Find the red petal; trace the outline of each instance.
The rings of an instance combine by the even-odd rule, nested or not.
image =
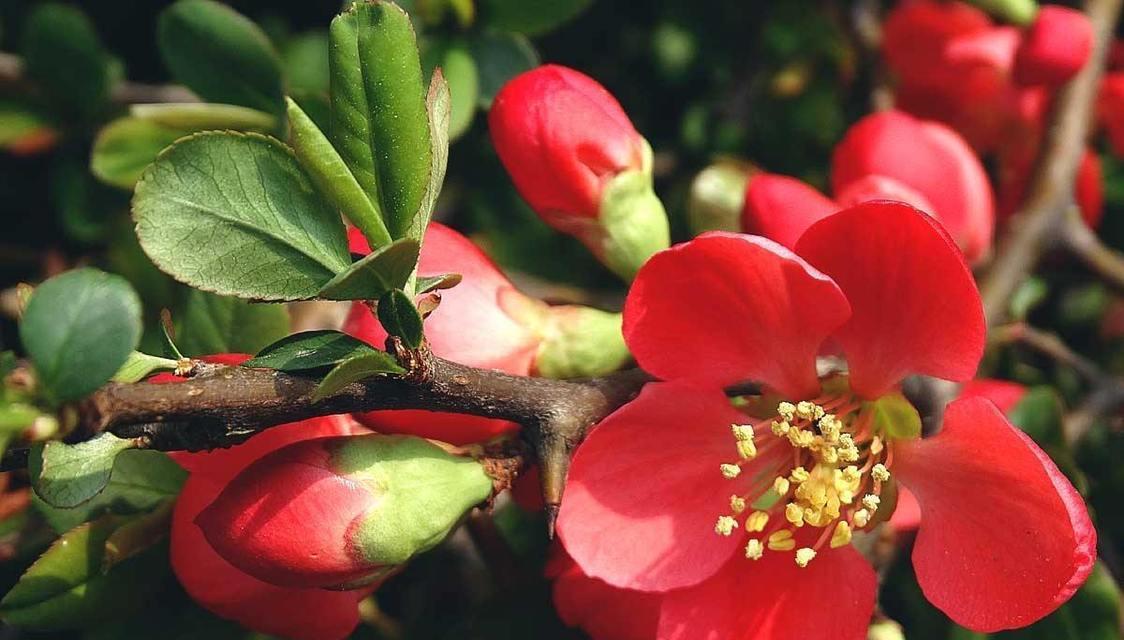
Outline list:
[[[840,193],[835,196],[840,208],[848,208],[855,205],[874,200],[889,200],[903,202],[931,215],[936,209],[924,195],[895,179],[886,176],[876,175],[869,175],[851,183]]]
[[[914,531],[920,526],[921,518],[920,506],[916,497],[907,489],[899,484],[895,510],[888,523],[892,529],[899,532]]]
[[[981,397],[991,401],[1005,414],[1015,407],[1026,394],[1026,387],[1018,383],[999,379],[976,379],[964,383],[961,388],[960,398]]]
[[[985,13],[963,2],[940,2],[932,0],[921,0],[916,2],[898,4],[888,15],[883,27],[883,51],[889,66],[898,76],[926,78],[929,70],[942,67],[944,61],[944,53],[947,43],[955,37],[980,33],[991,28],[991,21]]]
[[[1075,188],[1075,196],[1084,220],[1089,227],[1094,229],[1098,227],[1103,216],[1104,203],[1103,180],[1100,158],[1094,150],[1086,149],[1079,164]]]
[[[814,188],[797,179],[777,174],[761,173],[750,178],[747,184],[742,215],[742,227],[745,232],[766,237],[791,249],[807,228],[817,221],[832,214],[840,208]]]
[[[754,236],[712,232],[654,255],[640,270],[625,302],[623,331],[625,340],[642,368],[663,379],[687,378],[697,383],[721,386],[750,379],[762,382],[795,399],[817,396],[819,384],[815,369],[815,355],[826,337],[848,317],[848,305],[836,284],[788,250],[769,240]]]
[[[465,236],[439,223],[432,223],[427,229],[419,264],[419,274],[425,277],[457,272],[463,276],[461,284],[442,292],[442,303],[425,321],[426,337],[434,354],[459,363],[519,375],[529,375],[541,339],[528,326],[533,326],[538,308],[535,302],[519,293],[493,262]],[[423,411],[378,411],[356,416],[367,426],[382,433],[403,433],[458,444],[480,442],[519,429],[513,422],[471,416]],[[382,349],[388,335],[366,306],[355,302],[343,327],[344,331]]]
[[[560,617],[567,625],[580,628],[594,640],[651,640],[656,637],[662,595],[652,593],[616,588],[602,581],[585,575],[577,564],[560,549],[550,566],[552,575],[556,576],[553,588],[554,603]]]
[[[1014,71],[1015,81],[1025,85],[1041,84],[1056,87],[1065,83],[1081,70],[1089,58],[1092,50],[1094,36],[1092,26],[1087,16],[1081,11],[1056,5],[1043,5],[1039,10],[1034,22],[1026,32],[1017,53]]]
[[[964,259],[945,232],[929,216],[901,203],[881,202],[860,205],[831,216],[810,228],[798,244],[796,252],[836,281],[850,301],[853,311],[851,318],[834,334],[848,358],[852,388],[865,398],[877,397],[910,373],[920,373],[953,380],[968,380],[974,375],[985,344],[985,322],[978,290]]]
[[[242,572],[221,558],[207,542],[194,520],[197,514],[216,497],[224,485],[207,476],[192,476],[187,482],[176,504],[171,531],[171,564],[179,580],[190,596],[202,606],[218,616],[232,620],[254,631],[301,640],[331,640],[346,638],[359,622],[357,603],[374,589],[370,588],[356,591],[330,591],[319,589],[292,589],[265,583]]]
[[[959,624],[983,633],[1029,625],[1062,605],[1084,581],[1094,565],[1096,534],[1080,496],[1051,460],[1027,436],[1010,424],[993,404],[979,397],[956,400],[947,407],[942,431],[933,438],[895,443],[893,473],[918,497],[923,517],[913,554],[918,580],[927,598]]]
[[[718,516],[729,513],[729,497],[748,483],[728,480],[720,474],[720,465],[738,460],[729,425],[746,421],[746,416],[732,408],[722,390],[699,390],[680,382],[648,384],[638,397],[604,420],[579,447],[570,469],[565,498],[558,521],[559,535],[567,550],[587,574],[617,587],[655,591],[664,591],[697,583],[713,575],[739,547],[739,536],[720,537],[713,529]],[[770,462],[759,457],[761,465]]]
[[[893,178],[923,195],[932,204],[933,212],[972,262],[981,257],[989,249],[994,223],[994,207],[992,191],[984,168],[970,147],[956,132],[939,123],[918,120],[900,111],[885,111],[865,117],[853,126],[835,149],[832,162],[832,182],[835,193],[843,193],[851,184],[872,174]]]
[[[815,638],[830,638],[840,640],[860,640],[865,639],[873,610],[877,584],[876,574],[868,563],[851,545],[835,549],[824,548],[803,570],[795,564],[793,552],[766,552],[762,559],[753,561],[736,554],[716,576],[698,586],[667,593],[661,608],[659,640],[807,640]]]
[[[276,451],[255,462],[234,478],[211,504],[201,511],[195,520],[211,545],[224,559],[256,578],[283,586],[328,588],[366,578],[378,569],[353,551],[350,543],[354,528],[379,497],[369,488],[353,479],[340,475],[332,469],[330,448],[347,436],[304,441]]]

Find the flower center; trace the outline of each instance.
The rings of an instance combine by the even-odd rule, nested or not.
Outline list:
[[[863,403],[849,395],[827,396],[797,403],[779,402],[774,416],[749,424],[731,424],[739,461],[720,465],[719,471],[728,480],[746,483],[741,471],[750,469],[747,491],[730,497],[730,512],[719,517],[714,528],[718,535],[728,536],[741,526],[749,535],[745,550],[746,559],[759,560],[766,551],[794,552],[796,565],[806,567],[826,545],[834,549],[850,544],[853,531],[867,527],[880,506],[883,488],[889,479],[893,451],[876,432],[873,416]],[[797,548],[796,533],[804,527],[823,529],[812,545]],[[763,470],[748,463],[765,455],[784,460]]]

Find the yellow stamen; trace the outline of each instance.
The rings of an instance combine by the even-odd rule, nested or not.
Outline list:
[[[795,503],[788,503],[785,508],[785,519],[797,527],[802,527],[804,524],[804,509],[799,505]]]
[[[869,523],[870,517],[870,513],[865,509],[861,509],[854,512],[852,519],[856,527],[861,528],[865,527]]]
[[[863,507],[871,512],[873,512],[877,510],[880,503],[880,499],[877,495],[871,494],[867,494],[862,499]]]
[[[874,465],[871,470],[871,474],[874,479],[880,482],[885,482],[890,479],[890,475],[889,471],[885,465],[880,463]]]
[[[764,547],[760,541],[756,539],[750,539],[745,548],[745,557],[748,559],[757,560],[763,557]]]
[[[752,426],[746,425],[731,424],[731,429],[734,436],[737,441],[754,441],[754,432]]]
[[[836,526],[834,531],[830,540],[830,548],[836,548],[843,547],[850,543],[852,536],[852,531],[850,525],[845,521],[840,521]]]
[[[715,525],[715,532],[724,536],[730,536],[735,528],[737,528],[738,524],[734,518],[729,516],[720,516]]]
[[[720,464],[720,470],[723,476],[728,479],[733,479],[738,477],[742,469],[736,464]]]
[[[755,511],[745,520],[745,527],[748,532],[762,532],[770,519],[768,513],[761,511]]]
[[[730,496],[730,505],[731,511],[735,514],[740,514],[746,509],[747,505],[746,500],[736,495]]]
[[[796,564],[802,568],[806,568],[810,561],[815,558],[817,554],[816,551],[810,548],[802,548],[796,551],[795,558]]]
[[[809,477],[808,471],[802,467],[796,467],[791,472],[789,478],[792,483],[797,484],[805,482]]]
[[[872,439],[870,446],[870,451],[873,455],[877,455],[881,453],[884,448],[884,445],[880,437],[874,436]]]
[[[792,428],[788,421],[772,421],[771,428],[772,433],[779,437],[785,437]]]
[[[777,407],[777,413],[787,421],[791,421],[795,419],[796,410],[796,406],[788,402],[780,402]]]
[[[790,484],[789,480],[783,477],[777,477],[774,481],[773,488],[778,495],[782,496],[786,495],[790,488]]]
[[[786,529],[775,532],[768,537],[768,549],[775,551],[787,551],[795,548],[795,541],[793,537],[792,531]]]
[[[739,456],[743,459],[748,460],[753,459],[757,454],[756,446],[752,440],[739,440],[736,445]]]

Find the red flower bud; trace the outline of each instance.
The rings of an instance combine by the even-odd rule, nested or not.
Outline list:
[[[1083,68],[1091,53],[1094,36],[1092,26],[1085,14],[1077,10],[1055,5],[1046,5],[1041,7],[1033,23],[1026,32],[1017,52],[1013,76],[1018,83],[1027,85],[1042,84],[1054,87],[1064,84]]]
[[[984,168],[973,151],[955,131],[939,123],[920,120],[899,111],[886,111],[867,116],[854,125],[835,149],[832,164],[832,184],[836,193],[845,193],[851,184],[873,174],[888,177],[915,191],[931,203],[933,214],[956,241],[970,262],[982,258],[990,247],[994,224],[993,195]]]
[[[793,248],[804,231],[814,223],[838,211],[839,207],[831,200],[800,180],[777,174],[761,173],[751,177],[746,188],[742,217],[742,225],[745,232],[769,238],[789,248]]]
[[[380,579],[419,552],[427,550],[445,538],[467,510],[489,498],[493,484],[478,461],[448,453],[429,441],[405,436],[369,435],[321,438],[295,443],[261,458],[236,476],[196,520],[209,542],[224,559],[254,577],[272,584],[300,588],[356,588]]]
[[[256,459],[280,447],[309,438],[366,432],[344,416],[333,416],[273,427],[257,434],[241,445],[203,453],[179,453],[174,457],[192,473],[176,502],[171,533],[171,564],[180,582],[191,597],[209,611],[259,632],[302,640],[322,640],[346,637],[358,623],[357,603],[373,590],[373,586],[353,591],[335,591],[289,588],[267,583],[250,576],[223,559],[206,540],[194,521],[197,515],[216,498],[231,478]],[[169,375],[159,377],[165,382],[174,377]],[[245,360],[244,356],[236,356],[228,360]],[[208,361],[222,360],[219,356]]]
[[[515,77],[498,94],[489,113],[489,125],[494,146],[520,194],[547,223],[561,231],[576,236],[615,273],[629,280],[650,255],[669,246],[667,214],[652,190],[650,149],[615,99],[599,83],[575,70],[548,64]]]
[[[460,284],[442,293],[441,305],[425,320],[425,333],[430,347],[436,355],[465,365],[498,370],[515,375],[530,375],[541,340],[529,327],[546,308],[520,293],[488,257],[466,237],[440,223],[431,223],[426,232],[419,264],[419,274],[424,277],[457,272],[464,277]],[[366,412],[355,416],[364,424],[381,433],[405,433],[457,444],[479,442],[518,429],[512,422],[456,414],[409,410]],[[388,334],[366,306],[356,303],[352,308],[343,328],[345,332],[381,349]],[[369,250],[361,234],[351,230],[352,252],[367,254]]]
[[[509,81],[497,95],[489,113],[489,129],[497,152],[519,191],[535,211],[564,231],[572,231],[572,217],[596,218],[599,212],[602,190],[611,178],[625,170],[641,170],[644,160],[644,142],[615,98],[596,81],[577,71],[557,65],[545,65],[520,75]]]

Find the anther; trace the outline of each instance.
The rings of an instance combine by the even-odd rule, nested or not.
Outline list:
[[[790,488],[790,481],[783,477],[777,477],[773,483],[773,488],[778,495],[783,496],[787,494]]]
[[[871,514],[865,509],[859,509],[853,513],[852,519],[856,527],[861,528],[865,527],[869,522]]]
[[[808,471],[803,467],[796,467],[791,472],[789,478],[792,483],[799,484],[805,482],[809,477]]]
[[[725,463],[720,465],[720,470],[723,476],[728,479],[733,479],[738,477],[742,469],[736,464]]]
[[[745,527],[748,532],[760,532],[764,530],[770,518],[767,512],[760,511],[755,511],[746,518]]]
[[[839,548],[848,545],[852,538],[852,531],[850,525],[845,521],[840,521],[836,526],[829,543],[831,548]]]
[[[768,537],[768,549],[775,551],[788,551],[795,548],[795,541],[793,537],[792,531],[786,529],[775,532]]]
[[[867,494],[862,499],[863,507],[871,512],[877,511],[880,502],[879,496],[872,494]]]
[[[773,421],[771,424],[771,430],[773,434],[779,437],[783,437],[787,435],[792,428],[788,421]]]
[[[734,518],[729,516],[720,516],[715,525],[715,532],[720,535],[726,536],[730,536],[735,528],[737,528],[738,524]]]
[[[731,429],[734,436],[737,441],[752,441],[754,438],[754,432],[752,426],[748,425],[731,424]]]
[[[804,568],[815,558],[817,554],[815,550],[805,547],[796,551],[795,558],[796,563],[799,567]]]
[[[884,482],[890,480],[890,472],[883,463],[879,463],[874,465],[871,470],[871,474],[874,479],[880,482]]]
[[[787,421],[791,421],[795,418],[796,410],[796,406],[788,402],[780,402],[777,407],[777,413]]]
[[[747,507],[747,503],[745,499],[733,494],[730,498],[730,505],[731,511],[735,514],[741,514]]]
[[[737,450],[740,457],[745,460],[753,459],[757,454],[756,446],[752,440],[739,440],[737,443]]]
[[[788,503],[785,508],[785,517],[787,521],[798,527],[802,527],[804,524],[804,508],[795,503]]]
[[[760,541],[756,539],[750,539],[745,548],[745,556],[747,559],[756,560],[760,559],[763,555],[764,547]]]

